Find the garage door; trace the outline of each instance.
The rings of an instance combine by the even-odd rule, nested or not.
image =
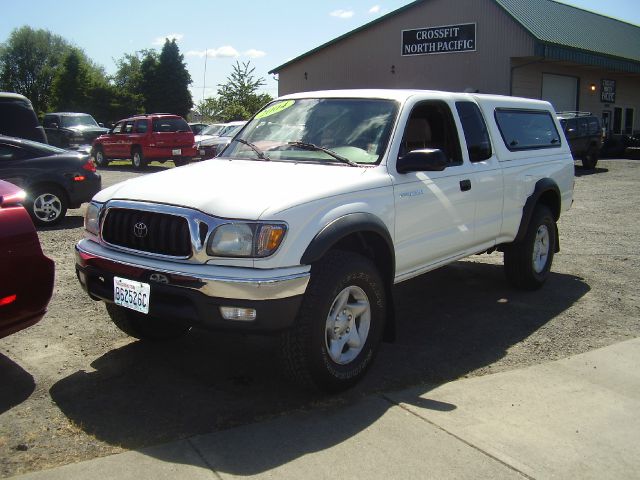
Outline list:
[[[578,79],[575,77],[551,74],[543,74],[542,99],[551,102],[556,111],[577,111]]]

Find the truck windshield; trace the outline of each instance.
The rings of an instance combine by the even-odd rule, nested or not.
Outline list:
[[[291,161],[303,161],[327,163],[346,163],[336,157],[342,157],[353,163],[365,165],[377,164],[384,154],[398,110],[398,105],[395,101],[380,99],[324,98],[309,98],[311,99],[279,100],[268,105],[256,115],[236,138],[223,153],[223,157],[234,158]],[[256,149],[263,154],[258,156]]]
[[[89,126],[93,126],[97,127],[98,125],[94,118],[90,115],[86,114],[87,115],[71,115],[73,116],[66,115],[61,117],[61,121],[62,127]]]

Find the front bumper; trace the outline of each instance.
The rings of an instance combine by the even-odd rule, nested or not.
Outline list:
[[[76,273],[83,288],[93,299],[114,303],[113,277],[118,276],[150,284],[150,305],[149,316],[182,322],[203,328],[263,332],[282,330],[293,325],[310,277],[309,272],[276,272],[267,277],[252,278],[245,273],[258,269],[243,269],[223,268],[225,274],[207,274],[190,271],[177,271],[161,266],[161,262],[145,259],[134,264],[125,257],[117,259],[108,258],[97,244],[83,239],[76,247]],[[220,313],[221,306],[256,309],[256,318],[252,321],[225,320]],[[229,275],[234,270],[242,271],[241,275]]]

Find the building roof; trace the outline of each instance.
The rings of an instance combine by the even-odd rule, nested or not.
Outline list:
[[[640,27],[635,25],[569,5],[551,0],[493,0],[501,6],[519,23],[537,39],[542,42],[629,60],[640,63]],[[602,7],[607,7],[605,2]]]
[[[640,73],[640,26],[551,0],[492,0],[501,7],[539,42],[536,54],[546,58],[589,64],[608,69]],[[273,69],[268,73],[275,73],[296,62],[345,39],[412,8],[420,6],[430,0],[417,0],[307,52]]]

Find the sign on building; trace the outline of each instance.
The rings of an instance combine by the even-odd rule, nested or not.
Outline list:
[[[602,79],[601,86],[601,102],[608,103],[615,103],[616,99],[616,81],[608,79]]]
[[[428,27],[419,29],[407,30],[402,30],[402,56],[454,53],[467,52],[476,50],[476,23],[444,26]]]

